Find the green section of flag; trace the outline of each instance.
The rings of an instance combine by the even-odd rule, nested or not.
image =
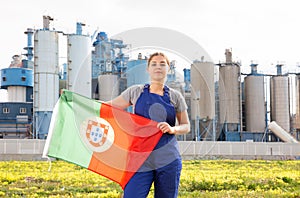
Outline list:
[[[54,122],[52,134],[48,152],[48,156],[62,159],[79,165],[88,168],[93,151],[87,147],[84,142],[80,133],[81,127],[82,122],[86,121],[87,118],[95,117],[99,117],[100,113],[99,112],[102,104],[95,101],[77,94],[64,90],[58,102],[58,106],[56,115],[52,118],[51,122]]]

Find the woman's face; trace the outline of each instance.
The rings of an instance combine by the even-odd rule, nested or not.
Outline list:
[[[169,70],[169,66],[167,63],[166,59],[162,56],[158,55],[159,56],[154,56],[151,60],[148,67],[147,66],[147,70],[149,73],[151,80],[162,82],[164,82],[165,79],[168,71]]]

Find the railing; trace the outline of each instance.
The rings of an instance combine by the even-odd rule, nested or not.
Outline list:
[[[178,141],[179,145],[180,153],[183,159],[212,159],[217,158],[240,159],[300,159],[300,143],[293,143],[271,142],[267,143],[263,142],[228,142],[194,141]],[[0,139],[0,160],[42,160],[42,154],[45,142],[45,140],[31,139]]]

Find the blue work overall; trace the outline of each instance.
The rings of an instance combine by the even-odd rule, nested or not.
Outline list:
[[[155,148],[146,161],[130,180],[124,190],[124,198],[146,198],[153,182],[154,182],[154,194],[155,198],[172,198],[177,197],[181,168],[182,168],[181,159],[178,148],[178,144],[175,135],[166,133],[164,133]],[[149,92],[149,84],[145,84],[143,91],[137,101],[135,107],[135,113],[142,116],[158,122],[166,122],[171,126],[175,126],[176,118],[176,112],[174,107],[170,102],[169,89],[166,85],[164,88],[164,94],[163,96]]]

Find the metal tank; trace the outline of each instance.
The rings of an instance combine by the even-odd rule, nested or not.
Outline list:
[[[278,136],[283,142],[292,143],[298,143],[298,141],[288,132],[282,128],[274,121],[273,121],[269,124],[268,128],[276,134],[276,136]]]
[[[109,74],[103,74],[98,77],[99,99],[99,100],[104,101],[108,101],[114,98],[119,95],[119,82],[118,77],[117,75]]]
[[[53,31],[38,30],[35,34],[35,43],[34,48],[35,48],[34,71],[34,93],[35,103],[34,105],[35,111],[52,111],[55,104],[58,98],[58,92],[59,94],[58,87],[59,82],[58,67],[58,33]]]
[[[245,103],[246,125],[246,131],[253,132],[264,132],[266,127],[265,121],[266,119],[265,117],[266,113],[265,109],[264,84],[264,76],[262,75],[258,75],[257,73],[253,72],[251,74],[245,77],[244,81],[245,89],[244,87],[245,93]],[[257,66],[257,64],[251,64],[252,68]]]
[[[232,55],[230,51],[226,49],[226,63],[220,65],[219,70],[219,91],[220,111],[220,115],[219,120],[221,125],[225,123],[225,131],[241,131],[241,96],[240,65],[237,63],[232,62]]]
[[[91,75],[92,77],[91,70],[91,41],[89,36],[77,34],[72,34],[67,36],[68,50],[68,62],[67,85],[67,89],[69,90],[90,98],[91,96]]]
[[[277,124],[286,131],[289,132],[290,130],[290,104],[289,99],[290,101],[289,94],[289,81],[288,76],[282,76],[278,75],[280,76],[273,76],[270,80],[270,88],[271,116],[271,121],[276,121]]]
[[[296,104],[295,125],[295,129],[299,130],[300,132],[300,74],[297,74],[296,77],[295,86],[296,84],[296,94],[295,98]]]
[[[213,121],[215,117],[215,99],[214,76],[214,64],[210,62],[206,62],[194,61],[191,67],[190,73],[191,81],[191,116],[192,120],[195,120],[195,127],[196,139],[202,139],[209,140],[214,139],[213,134],[214,132]]]
[[[50,28],[46,25],[50,22],[44,18],[44,29],[36,31],[34,35],[34,49],[35,51],[34,62],[34,110],[35,124],[34,129],[36,134],[36,138],[46,138],[48,131],[53,109],[58,99],[59,95],[59,83],[58,50],[58,32],[47,30]],[[52,18],[47,18],[50,20]]]
[[[215,115],[215,106],[214,83],[214,64],[210,62],[204,62],[194,61],[192,65],[191,66],[191,73],[190,71],[191,79],[191,92],[193,101],[191,110],[192,118],[195,118],[198,114],[200,118],[201,119],[205,118],[212,119],[213,119]]]

